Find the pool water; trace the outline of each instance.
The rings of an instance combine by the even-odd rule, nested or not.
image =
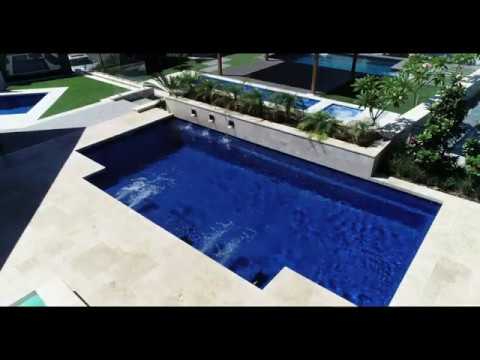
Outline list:
[[[305,110],[319,102],[319,100],[309,98],[305,97],[297,96],[297,98],[294,107],[301,110]],[[276,93],[275,91],[249,85],[243,85],[243,90],[247,92],[252,91],[255,89],[260,92],[264,101],[268,101]],[[206,79],[218,84],[225,85],[236,85],[234,84],[240,85],[240,84],[226,80],[222,80],[210,77],[203,76],[200,78]]]
[[[46,305],[42,298],[34,291],[21,299],[12,306],[27,307],[41,307],[46,306]]]
[[[394,76],[397,72],[391,67],[400,61],[399,60],[370,57],[358,56],[356,66],[356,72],[373,75],[390,76]],[[319,67],[324,67],[342,70],[351,71],[352,63],[352,56],[335,54],[321,54],[319,58]],[[298,63],[312,65],[313,61],[311,53],[292,58],[292,61]]]
[[[342,121],[348,121],[353,119],[363,112],[361,109],[346,106],[337,104],[332,104],[321,110],[329,114],[335,118]]]
[[[45,93],[35,93],[31,94],[4,94],[0,95],[0,115],[5,115],[24,114],[28,112],[34,106],[47,94]]]
[[[336,171],[180,120],[171,118],[115,139],[92,146],[81,152],[103,165],[107,168],[87,178],[90,182],[259,288],[263,288],[286,266],[355,304],[364,306],[385,305],[389,303],[432,222],[439,208],[438,204]]]

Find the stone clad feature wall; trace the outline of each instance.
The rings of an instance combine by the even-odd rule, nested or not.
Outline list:
[[[368,178],[372,176],[378,159],[390,142],[386,142],[374,148],[364,148],[335,139],[328,139],[324,141],[316,141],[309,138],[307,134],[294,128],[238,113],[188,99],[182,98],[166,97],[167,106],[169,111],[179,118],[257,144],[312,162],[359,177]],[[192,117],[192,109],[197,115]]]

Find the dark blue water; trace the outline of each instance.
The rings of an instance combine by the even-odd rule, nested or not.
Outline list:
[[[388,305],[432,222],[439,208],[438,204],[369,182],[176,119],[158,123],[114,140],[91,147],[82,152],[105,166],[106,170],[91,176],[88,180],[143,215],[262,289],[285,265],[359,306]]]
[[[25,114],[42,99],[47,93],[36,93],[34,94],[4,95],[0,96],[0,115]]]
[[[264,101],[269,101],[272,96],[278,92],[262,88],[249,85],[243,85],[243,91],[250,92],[254,90],[254,89],[258,90],[261,94]],[[318,103],[320,101],[314,99],[303,97],[297,96],[297,98],[294,107],[301,110],[304,110]],[[214,78],[202,76],[201,79],[207,79],[215,83],[223,85],[240,85],[240,84],[225,80],[222,80]]]
[[[399,60],[389,59],[385,59],[370,57],[365,57],[359,56],[357,59],[356,68],[356,72],[373,75],[394,76],[396,71],[392,69],[392,66],[399,62]],[[352,57],[347,55],[329,54],[322,54],[319,58],[319,67],[325,67],[343,70],[347,71],[351,71],[352,61]],[[311,54],[305,54],[291,59],[295,62],[303,64],[312,65],[313,61]]]

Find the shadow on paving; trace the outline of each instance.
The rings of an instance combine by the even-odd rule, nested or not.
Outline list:
[[[0,134],[0,140],[4,149],[0,158],[0,269],[1,269],[47,193],[83,133],[84,128],[63,130],[50,130],[42,131]]]
[[[292,62],[284,62],[265,69],[253,72],[247,75],[249,77],[255,79],[309,90],[311,88],[312,74],[312,65],[301,64]],[[351,81],[351,73],[348,71],[328,68],[319,66],[318,68],[316,86],[316,90],[320,92],[329,93],[343,86]]]

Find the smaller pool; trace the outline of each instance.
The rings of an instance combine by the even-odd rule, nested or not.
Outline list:
[[[0,95],[0,115],[7,115],[24,114],[31,110],[46,94],[46,93],[17,94],[7,94],[9,93]]]
[[[277,92],[272,90],[250,85],[244,85],[243,87],[244,91],[252,91],[255,89],[260,92],[264,101],[268,101]],[[305,110],[314,105],[320,101],[315,99],[304,97],[298,96],[294,107],[301,110]],[[224,85],[228,84],[230,85],[234,84],[241,85],[231,81],[223,80],[205,76],[202,76],[203,79],[209,80],[215,83]]]
[[[342,121],[347,121],[352,120],[358,116],[359,114],[363,112],[363,110],[356,108],[346,106],[337,104],[332,104],[321,110],[331,115],[335,118]]]
[[[12,305],[12,306],[25,307],[39,307],[46,306],[46,305],[42,298],[34,291],[33,291]]]

